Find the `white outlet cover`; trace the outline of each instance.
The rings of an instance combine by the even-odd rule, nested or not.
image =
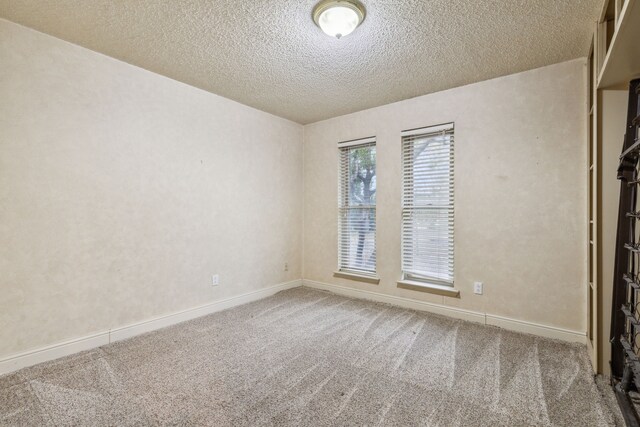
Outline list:
[[[216,274],[212,276],[212,285],[214,286],[218,286],[219,284],[219,276],[220,275]]]
[[[483,293],[483,283],[481,282],[474,282],[474,293],[480,295],[484,294]]]

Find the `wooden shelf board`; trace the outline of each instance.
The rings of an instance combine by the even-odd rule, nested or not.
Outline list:
[[[604,89],[628,84],[630,80],[640,76],[640,0],[627,0],[620,13],[620,18],[609,49],[606,55],[598,81],[598,89]]]

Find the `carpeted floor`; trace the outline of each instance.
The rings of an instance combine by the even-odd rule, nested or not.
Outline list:
[[[296,288],[263,300],[90,351],[0,377],[0,425],[190,425],[237,426],[286,425],[307,426],[384,425],[393,426],[527,426],[538,425],[575,426],[614,426],[616,418],[596,386],[584,347],[376,303],[352,299],[306,288]]]

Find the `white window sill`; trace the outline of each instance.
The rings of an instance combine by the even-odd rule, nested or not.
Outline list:
[[[397,286],[400,288],[417,291],[441,295],[450,297],[459,298],[461,292],[453,287],[426,283],[408,280],[401,280],[397,282]]]
[[[379,284],[381,278],[371,275],[372,276],[367,275],[344,271],[335,271],[333,275],[335,277],[346,279],[374,284]]]

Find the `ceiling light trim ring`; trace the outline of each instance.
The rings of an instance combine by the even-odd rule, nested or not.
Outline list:
[[[358,22],[354,29],[360,26],[364,20],[366,15],[366,10],[362,4],[357,0],[323,0],[314,7],[312,14],[313,21],[320,29],[324,30],[320,24],[320,18],[323,13],[328,10],[335,7],[343,7],[352,10],[358,16]],[[339,34],[335,37],[339,38],[343,35]]]

